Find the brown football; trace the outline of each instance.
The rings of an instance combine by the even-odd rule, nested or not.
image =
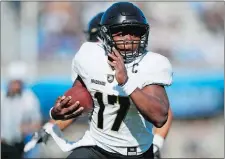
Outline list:
[[[74,102],[78,101],[80,102],[80,106],[84,107],[84,112],[88,112],[92,111],[93,107],[93,101],[91,95],[85,87],[81,86],[75,86],[77,87],[73,87],[69,89],[69,90],[64,93],[65,96],[71,96],[72,98],[72,103],[76,103]]]

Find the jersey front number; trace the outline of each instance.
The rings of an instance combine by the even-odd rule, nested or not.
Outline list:
[[[122,122],[125,117],[130,106],[130,101],[128,97],[124,97],[112,95],[109,95],[107,96],[108,100],[108,104],[113,105],[118,102],[120,107],[117,113],[117,115],[115,119],[112,127],[111,130],[116,131],[118,131]],[[103,129],[103,121],[104,123],[103,113],[105,109],[105,105],[103,101],[103,94],[100,92],[96,92],[94,96],[97,100],[98,104],[99,104],[100,108],[98,112],[98,119],[97,124],[98,128]]]

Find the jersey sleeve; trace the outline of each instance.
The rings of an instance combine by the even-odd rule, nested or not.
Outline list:
[[[155,62],[153,71],[149,71],[146,75],[148,77],[145,77],[143,83],[142,87],[144,87],[148,85],[156,84],[166,86],[170,86],[172,83],[173,75],[172,66],[170,62],[166,57],[162,56],[159,57],[161,58],[157,58]]]
[[[73,83],[79,75],[80,76],[81,76],[82,70],[82,68],[80,64],[83,60],[84,61],[86,53],[88,49],[88,43],[86,42],[84,43],[83,43],[78,51],[79,52],[76,52],[72,61],[71,70],[71,79]]]
[[[78,76],[78,71],[76,63],[76,58],[75,60],[76,56],[75,55],[72,61],[71,70],[71,78],[72,82],[74,82]]]

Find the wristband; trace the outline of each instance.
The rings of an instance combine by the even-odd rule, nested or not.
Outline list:
[[[124,85],[122,86],[121,86],[124,92],[128,95],[130,95],[137,87],[137,85],[134,78],[132,79],[129,78],[128,80],[128,77]]]
[[[155,134],[153,140],[153,145],[156,145],[160,150],[163,146],[164,142],[165,139],[161,136],[157,134]]]

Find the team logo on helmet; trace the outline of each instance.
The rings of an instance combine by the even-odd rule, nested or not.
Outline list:
[[[112,83],[114,79],[114,75],[112,75],[108,74],[107,77],[107,81],[110,83]]]

